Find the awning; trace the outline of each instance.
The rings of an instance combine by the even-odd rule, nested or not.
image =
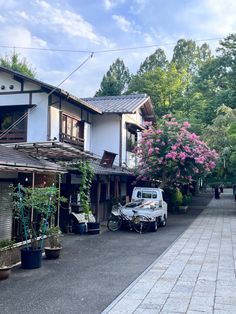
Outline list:
[[[35,158],[11,148],[5,147],[4,145],[0,145],[0,171],[23,172],[49,173],[63,173],[67,172],[66,168],[59,165],[55,163],[53,163],[43,159],[39,159]]]
[[[75,146],[66,143],[55,141],[53,141],[48,142],[27,143],[7,144],[3,144],[8,147],[14,148],[19,151],[29,154],[31,156],[39,158],[39,157],[44,158],[55,161],[69,161],[75,159],[94,159],[93,155],[87,152],[82,151],[78,148]]]
[[[126,122],[127,127],[128,127],[135,131],[137,130],[141,130],[139,131],[144,130],[145,130],[145,127],[138,123],[132,122]]]

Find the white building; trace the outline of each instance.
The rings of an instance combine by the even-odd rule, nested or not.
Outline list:
[[[72,95],[63,90],[24,75],[12,70],[0,66],[0,143],[20,143],[24,142],[31,143],[60,142],[72,144],[81,151],[90,151],[92,114],[101,114],[99,109]],[[14,127],[11,126],[15,123]]]
[[[104,151],[110,152],[116,154],[116,157],[114,163],[120,166],[127,166],[130,168],[134,167],[136,160],[135,156],[132,151],[137,142],[141,130],[144,129],[144,121],[148,121],[153,120],[154,116],[153,107],[149,96],[145,94],[133,94],[135,95],[117,96],[109,96],[89,98],[82,99],[97,108],[102,112],[102,115],[94,115],[92,122],[91,152],[101,157]]]

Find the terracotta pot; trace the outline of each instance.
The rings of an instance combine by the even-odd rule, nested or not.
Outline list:
[[[0,280],[4,280],[8,278],[11,272],[11,268],[13,267],[3,267],[5,268],[0,268]]]
[[[55,259],[59,258],[61,249],[63,248],[61,247],[53,248],[49,247],[45,247],[45,254],[48,259]]]

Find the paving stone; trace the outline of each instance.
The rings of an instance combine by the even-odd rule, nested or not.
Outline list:
[[[162,310],[168,312],[168,311],[173,313],[174,312],[181,312],[186,313],[190,300],[190,298],[175,298],[172,297],[168,298]]]
[[[217,314],[236,314],[236,280],[235,276],[236,264],[236,217],[235,204],[234,199],[227,197],[217,200],[213,199],[208,206],[195,220],[183,234],[164,255],[156,261],[151,270],[150,269],[129,292],[124,298],[117,303],[110,313],[116,314],[119,313],[152,314],[156,313],[169,314],[179,313],[188,314],[212,313]]]
[[[124,314],[122,313],[130,314],[134,312],[140,304],[143,301],[141,300],[127,299],[123,298],[107,313],[112,314],[119,314],[117,313]]]
[[[228,311],[228,313],[236,313],[236,305],[224,304],[215,303],[214,308],[214,310],[217,310]]]

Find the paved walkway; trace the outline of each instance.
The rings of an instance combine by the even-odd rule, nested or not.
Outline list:
[[[236,279],[235,275],[236,265],[236,204],[233,199],[232,190],[226,190],[219,200],[213,199],[205,209],[183,234],[169,248],[106,309],[102,312],[111,314],[126,313],[142,314],[171,313],[184,313],[193,314],[208,313],[223,314],[227,313],[236,314]]]

